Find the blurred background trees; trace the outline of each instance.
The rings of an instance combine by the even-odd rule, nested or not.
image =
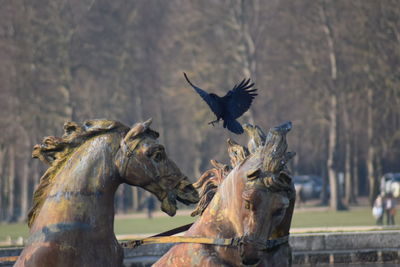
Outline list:
[[[240,122],[255,122],[265,129],[287,120],[293,121],[294,129],[289,136],[290,149],[298,153],[291,169],[297,174],[315,174],[323,176],[325,184],[330,184],[331,202],[324,193],[321,199],[335,210],[355,202],[360,195],[368,195],[372,201],[378,192],[378,178],[387,171],[399,171],[400,141],[400,6],[396,0],[376,1],[372,0],[336,1],[331,0],[303,1],[275,0],[171,1],[42,0],[36,1],[4,0],[0,9],[0,105],[2,112],[0,142],[0,220],[12,221],[23,220],[31,204],[32,193],[45,167],[30,157],[32,147],[47,135],[61,135],[63,122],[71,120],[80,121],[96,118],[116,119],[130,125],[136,121],[154,117],[153,128],[159,131],[169,154],[193,181],[208,167],[210,158],[227,162],[225,140],[229,137],[244,143],[244,137],[233,136],[220,126],[212,127],[206,124],[214,118],[207,106],[184,80],[182,72],[186,71],[193,82],[206,90],[222,95],[242,79],[249,77],[256,82],[259,94],[250,110]],[[144,194],[136,189],[121,186],[117,205],[119,212],[140,208]],[[338,173],[344,174],[345,190],[338,190]]]

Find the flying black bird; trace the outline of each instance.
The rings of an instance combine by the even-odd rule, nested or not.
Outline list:
[[[254,86],[254,82],[250,84],[250,79],[246,80],[245,78],[240,84],[234,86],[225,96],[221,97],[215,94],[206,92],[200,88],[191,83],[185,72],[184,75],[187,81],[196,91],[203,99],[209,106],[213,112],[217,116],[216,120],[209,123],[210,124],[218,123],[222,118],[223,122],[223,127],[236,134],[242,134],[244,131],[240,123],[236,119],[240,117],[244,113],[248,110],[255,96],[257,96],[256,89],[250,89]]]

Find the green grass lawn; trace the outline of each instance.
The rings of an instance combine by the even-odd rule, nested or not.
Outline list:
[[[299,212],[295,211],[292,223],[292,228],[315,227],[329,227],[352,226],[375,226],[375,220],[372,216],[372,212],[370,208],[360,208],[347,211],[303,211]],[[400,217],[398,213],[394,221],[398,224],[400,223]]]
[[[375,221],[371,214],[371,208],[359,208],[348,211],[335,212],[331,211],[295,211],[292,226],[294,228],[312,227],[357,226],[371,226],[375,225]],[[171,229],[178,226],[193,222],[193,218],[189,216],[177,216],[175,217],[158,217],[153,219],[141,218],[134,218],[124,219],[120,218],[115,220],[115,230],[116,234],[132,234],[157,233]],[[14,239],[20,236],[27,238],[28,234],[28,229],[25,223],[16,223],[14,224],[0,224],[0,240],[5,240],[7,236],[9,236]],[[400,216],[398,212],[396,219],[398,225],[400,222]]]

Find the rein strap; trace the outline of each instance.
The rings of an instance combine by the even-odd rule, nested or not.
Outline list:
[[[14,262],[17,261],[17,260],[19,256],[8,256],[4,257],[0,257],[0,263],[10,262]]]
[[[189,224],[178,227],[147,238],[129,241],[121,243],[122,247],[127,248],[136,248],[142,245],[150,244],[171,243],[191,243],[206,244],[224,246],[229,246],[238,247],[243,244],[242,237],[232,238],[227,239],[223,238],[197,237],[175,236],[170,236],[172,235],[183,232],[189,229],[194,223],[189,223]],[[270,239],[263,243],[263,250],[271,250],[289,242],[289,235],[288,235],[274,239]]]
[[[229,239],[219,238],[197,237],[172,236],[162,237],[151,237],[139,240],[135,240],[129,241],[123,244],[125,248],[135,248],[141,245],[151,244],[168,243],[192,243],[207,244],[225,246],[238,246],[241,240],[240,238],[233,238]]]

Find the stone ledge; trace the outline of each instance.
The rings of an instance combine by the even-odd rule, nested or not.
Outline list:
[[[0,257],[17,256],[22,252],[22,247],[12,247],[8,248],[0,248]]]
[[[320,251],[365,249],[376,249],[395,248],[400,249],[400,230],[392,230],[390,231],[381,231],[359,232],[329,233],[301,234],[295,234],[290,236],[290,243],[294,251]]]
[[[332,264],[333,263],[396,263],[400,263],[400,249],[384,249],[380,250],[368,249],[363,250],[349,250],[327,251],[301,252],[293,252],[292,256],[293,258],[293,264],[300,265]]]

